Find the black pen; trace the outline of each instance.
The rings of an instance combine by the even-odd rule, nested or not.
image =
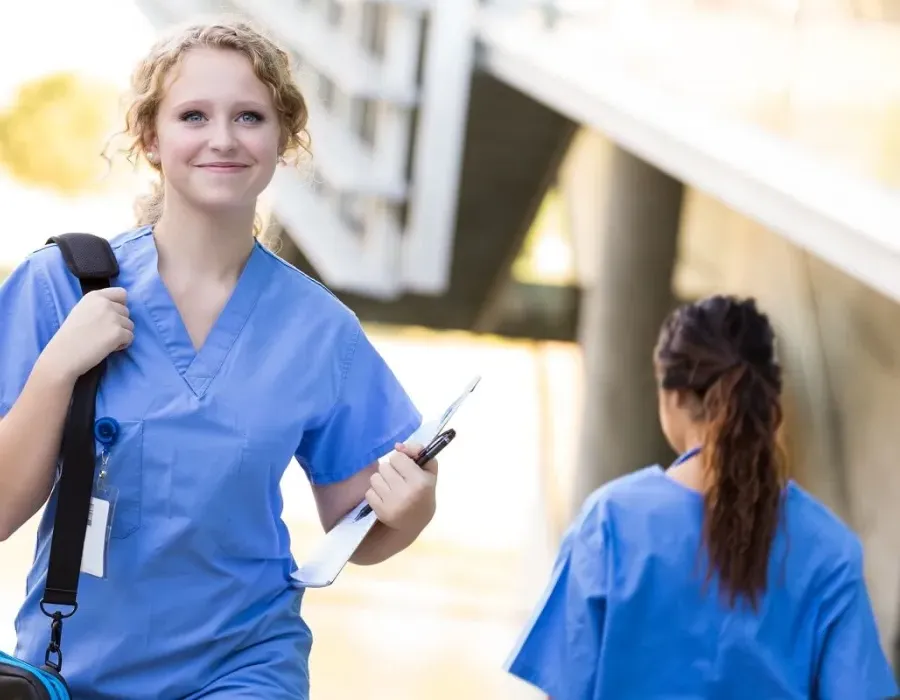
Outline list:
[[[425,448],[420,453],[414,460],[417,465],[422,467],[437,456],[455,437],[456,433],[454,429],[449,429],[439,435]],[[354,520],[356,522],[367,516],[372,510],[370,505],[366,504],[359,512]]]

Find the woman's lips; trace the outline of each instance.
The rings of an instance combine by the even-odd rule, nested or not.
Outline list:
[[[225,173],[236,173],[250,167],[244,164],[234,163],[210,163],[208,164],[203,164],[196,166],[202,169],[212,172]]]

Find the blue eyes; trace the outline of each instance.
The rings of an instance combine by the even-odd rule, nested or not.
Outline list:
[[[249,111],[240,113],[237,117],[237,120],[244,124],[256,124],[264,121],[264,117],[256,112]],[[192,110],[181,115],[180,120],[190,124],[198,124],[203,123],[206,119],[205,115],[198,111]]]

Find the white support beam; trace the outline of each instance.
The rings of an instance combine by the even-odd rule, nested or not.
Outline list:
[[[736,120],[729,120],[645,86],[607,62],[600,67],[577,60],[577,45],[567,41],[566,32],[547,32],[510,20],[508,14],[484,9],[476,22],[481,45],[482,67],[518,89],[575,120],[600,131],[614,141],[682,181],[717,198],[735,210],[765,226],[895,300],[900,301],[900,195],[885,186],[848,173],[790,141]]]
[[[385,300],[395,298],[401,291],[398,277],[392,260],[396,260],[400,236],[399,231],[385,218],[366,236],[357,236],[345,226],[327,201],[313,193],[311,184],[298,172],[287,168],[280,168],[270,186],[273,212],[291,237],[309,259],[326,285],[338,289],[358,293]]]
[[[387,5],[378,9],[384,16],[384,41],[382,62],[383,70],[395,83],[415,83],[422,46],[422,27],[421,18],[402,8]],[[374,159],[392,180],[406,184],[407,172],[410,149],[414,136],[412,132],[412,110],[405,106],[382,101],[370,105],[375,111]]]
[[[377,5],[394,6],[405,10],[424,11],[431,9],[434,4],[444,0],[336,0],[343,5],[362,5],[366,4]]]
[[[477,0],[444,0],[435,4],[431,12],[413,163],[412,190],[409,206],[408,231],[404,242],[402,268],[404,282],[409,289],[418,293],[439,295],[448,290],[459,187],[463,156],[471,80],[475,50],[472,32]]]
[[[415,83],[394,80],[392,75],[382,71],[378,63],[356,43],[350,41],[347,34],[328,24],[319,12],[302,9],[293,4],[277,0],[232,0],[234,5],[276,34],[281,41],[294,49],[319,70],[329,76],[341,90],[349,96],[369,99],[386,100],[397,104],[414,105],[418,99]]]

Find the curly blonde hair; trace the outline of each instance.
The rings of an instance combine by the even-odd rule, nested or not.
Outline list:
[[[270,88],[281,126],[280,157],[286,161],[299,159],[300,155],[309,153],[310,140],[307,130],[308,112],[305,100],[293,77],[290,55],[246,20],[222,20],[214,22],[190,24],[162,38],[154,44],[146,57],[141,61],[132,75],[130,100],[125,119],[125,134],[131,141],[126,150],[129,160],[136,164],[141,158],[159,173],[160,180],[149,194],[139,197],[134,206],[138,226],[157,223],[162,213],[164,200],[163,173],[158,163],[147,160],[146,154],[154,131],[159,106],[164,96],[166,80],[170,72],[188,51],[198,48],[212,48],[236,51],[247,57],[258,79]],[[253,234],[260,235],[262,227],[258,215]]]

